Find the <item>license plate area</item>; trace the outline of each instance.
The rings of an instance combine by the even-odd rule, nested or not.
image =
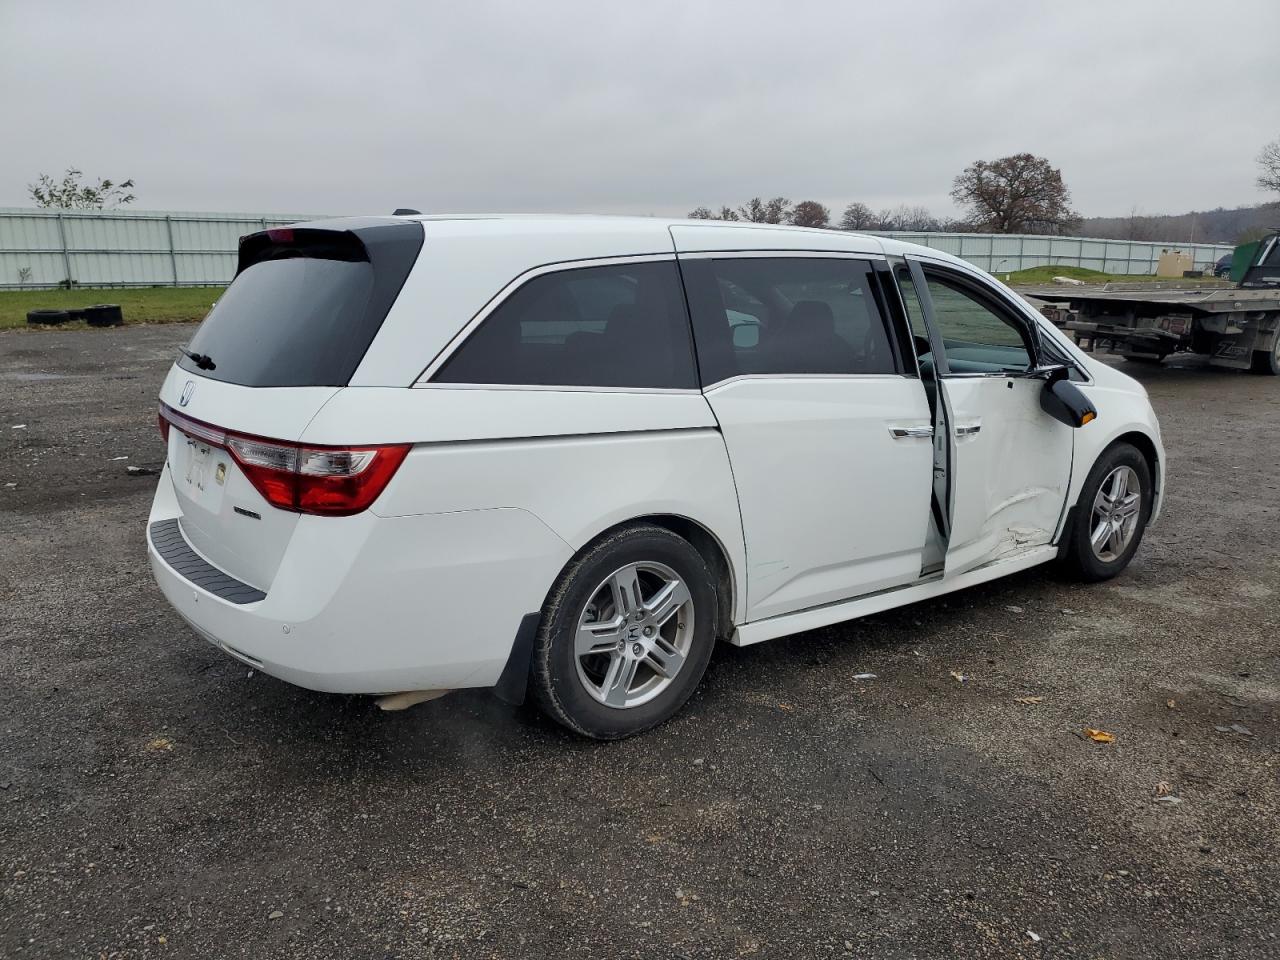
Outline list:
[[[175,428],[177,443],[177,469],[173,471],[179,493],[190,502],[215,515],[220,512],[222,499],[231,465],[229,454],[224,450],[182,433]]]

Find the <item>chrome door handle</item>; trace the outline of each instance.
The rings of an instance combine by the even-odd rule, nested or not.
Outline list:
[[[900,427],[890,427],[889,432],[894,439],[917,438],[930,438],[935,434],[932,425],[916,425],[918,426]]]
[[[958,425],[955,429],[955,434],[957,438],[976,435],[981,429],[981,424],[969,424],[965,425]]]

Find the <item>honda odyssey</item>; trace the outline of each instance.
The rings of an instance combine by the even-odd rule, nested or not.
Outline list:
[[[401,217],[313,221],[244,237],[235,278],[177,358],[160,391],[159,425],[168,449],[147,529],[149,560],[166,599],[203,638],[255,669],[315,690],[423,699],[439,691],[488,686],[512,702],[528,696],[561,724],[593,738],[619,738],[662,723],[691,697],[718,639],[741,646],[901,606],[1058,560],[1088,581],[1113,577],[1128,565],[1160,506],[1165,468],[1159,425],[1141,385],[1087,354],[989,275],[941,251],[846,232],[696,221],[590,217]]]

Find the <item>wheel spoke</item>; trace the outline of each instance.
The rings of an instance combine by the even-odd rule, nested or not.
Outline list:
[[[689,592],[683,581],[676,579],[665,584],[650,600],[645,603],[645,609],[659,628],[663,625],[691,598]]]
[[[610,588],[614,603],[614,612],[625,619],[629,618],[642,608],[643,602],[637,566],[633,564],[618,571],[610,580]]]
[[[1099,552],[1103,551],[1112,531],[1112,522],[1108,519],[1104,519],[1095,526],[1090,539],[1095,552]]]
[[[659,636],[644,661],[659,675],[669,679],[674,677],[684,662],[684,655],[672,645],[663,638]]]
[[[1126,519],[1135,515],[1139,512],[1141,500],[1140,494],[1134,493],[1126,496],[1118,506],[1117,511],[1119,516]]]
[[[1122,521],[1112,521],[1111,526],[1111,531],[1108,543],[1108,548],[1114,555],[1118,555],[1123,551],[1125,540]]]
[[[624,617],[617,615],[608,620],[584,623],[579,626],[575,646],[576,655],[580,657],[592,654],[605,653],[615,650],[617,645],[622,639],[626,621]]]
[[[639,661],[616,651],[611,660],[602,684],[602,690],[605,704],[616,707],[626,706],[627,695],[638,668]]]
[[[1112,487],[1109,498],[1112,503],[1116,503],[1122,500],[1125,496],[1127,492],[1128,480],[1128,471],[1125,469],[1120,469],[1115,472]]]

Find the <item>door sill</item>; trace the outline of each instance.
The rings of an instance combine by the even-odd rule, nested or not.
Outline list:
[[[1014,556],[1000,559],[950,577],[938,573],[910,585],[740,625],[728,640],[734,646],[747,646],[777,637],[819,628],[877,613],[987,582],[1040,564],[1055,558],[1058,553],[1057,545],[1045,545]]]

